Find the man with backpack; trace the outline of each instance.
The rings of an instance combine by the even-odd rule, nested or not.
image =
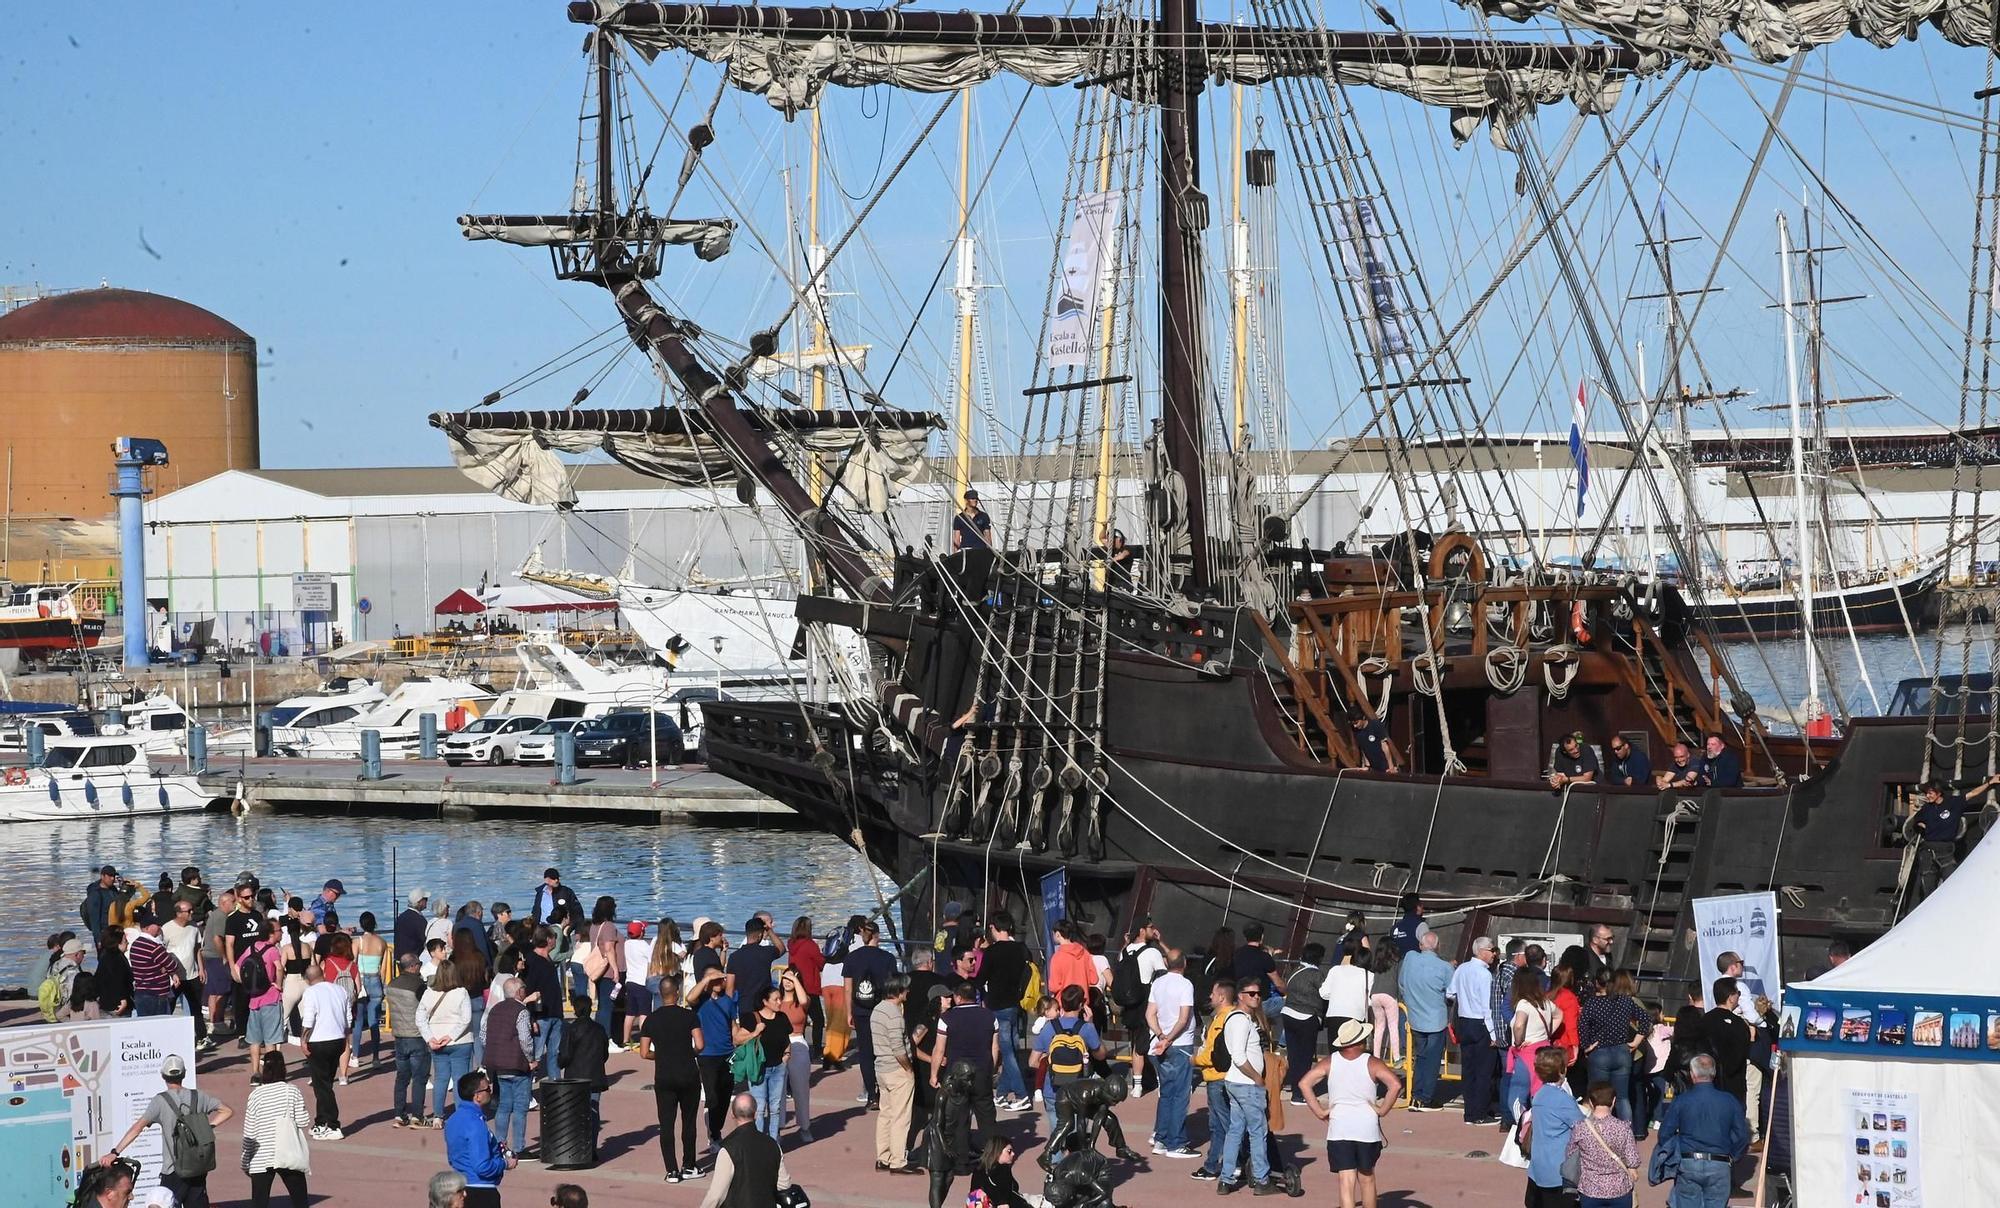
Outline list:
[[[37,1004],[44,1021],[52,1023],[86,1016],[80,1003],[87,1002],[95,1011],[95,995],[94,984],[87,996],[77,994],[79,980],[89,980],[82,973],[85,949],[81,941],[72,935],[61,940],[44,979],[38,988]]]
[[[1032,1062],[1036,1068],[1046,1070],[1047,1077],[1043,1092],[1044,1110],[1052,1136],[1058,1122],[1057,1109],[1062,1088],[1090,1074],[1092,1059],[1102,1059],[1104,1052],[1102,1041],[1086,1011],[1086,995],[1082,987],[1073,985],[1064,988],[1058,999],[1055,1018],[1035,1036]]]
[[[118,1161],[122,1152],[149,1126],[159,1125],[164,1135],[160,1161],[160,1185],[172,1193],[181,1208],[208,1208],[207,1176],[216,1168],[215,1128],[233,1117],[233,1111],[211,1095],[184,1087],[187,1065],[179,1055],[169,1055],[162,1064],[161,1077],[166,1089],[155,1095],[146,1110],[99,1162],[107,1167]]]
[[[1119,959],[1113,967],[1110,998],[1120,1014],[1120,1021],[1131,1041],[1139,1066],[1138,1077],[1140,1098],[1155,1091],[1158,1085],[1157,1068],[1145,1058],[1151,1046],[1146,1014],[1152,982],[1166,967],[1160,932],[1148,917],[1137,921]]]

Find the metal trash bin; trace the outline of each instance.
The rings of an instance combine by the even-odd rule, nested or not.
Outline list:
[[[547,1168],[564,1170],[592,1168],[596,1163],[591,1112],[591,1082],[586,1079],[543,1079],[536,1085],[540,1108],[540,1148],[543,1165]]]

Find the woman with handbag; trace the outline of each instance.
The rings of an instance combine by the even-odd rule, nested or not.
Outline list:
[[[623,1052],[613,1033],[614,1002],[621,995],[626,973],[622,939],[616,921],[617,910],[614,897],[599,896],[594,904],[588,936],[589,948],[583,958],[584,972],[595,994],[594,1019],[612,1040],[611,1052]]]
[[[241,1168],[251,1181],[251,1208],[267,1208],[274,1180],[282,1179],[292,1208],[306,1208],[309,1202],[307,1176],[310,1172],[310,1151],[305,1128],[312,1122],[301,1091],[287,1080],[285,1063],[280,1052],[274,1049],[263,1052],[258,1076],[245,1105],[242,1145]]]
[[[1578,1175],[1576,1183],[1580,1196],[1580,1208],[1633,1208],[1640,1159],[1637,1144],[1629,1128],[1612,1113],[1617,1093],[1612,1085],[1600,1082],[1590,1085],[1587,1096],[1591,1112],[1575,1125],[1569,1137],[1566,1160],[1575,1160]]]

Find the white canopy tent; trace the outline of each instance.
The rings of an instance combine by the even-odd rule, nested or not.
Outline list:
[[[1990,922],[2000,913],[2000,842],[1979,843],[1953,875],[1884,936],[1820,978],[1789,988],[1781,1026],[1782,1044],[1789,1057],[1795,1177],[1801,1205],[2000,1204],[2000,1054],[2000,929]]]

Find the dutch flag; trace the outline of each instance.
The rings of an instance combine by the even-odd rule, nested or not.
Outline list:
[[[1580,379],[1573,411],[1572,424],[1569,433],[1569,447],[1576,468],[1577,478],[1577,514],[1580,518],[1584,512],[1589,476],[1588,455],[1585,437],[1587,430],[1587,405],[1584,381]]]

